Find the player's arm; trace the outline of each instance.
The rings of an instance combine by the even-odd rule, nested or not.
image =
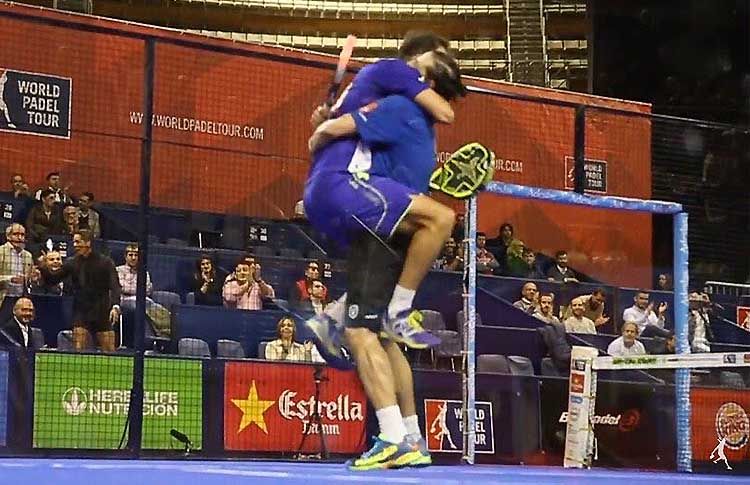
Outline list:
[[[313,153],[333,139],[349,136],[356,134],[357,128],[353,117],[350,113],[337,118],[328,120],[320,124],[308,141],[309,152]]]
[[[414,99],[415,102],[428,112],[429,112],[435,121],[447,124],[451,124],[454,122],[455,116],[454,112],[449,102],[447,101],[431,88],[429,88],[419,93]]]

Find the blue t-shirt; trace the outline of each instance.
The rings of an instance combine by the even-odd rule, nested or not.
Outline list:
[[[386,59],[366,66],[360,70],[334,106],[334,114],[339,115],[350,113],[377,100],[393,94],[400,94],[412,100],[429,86],[421,77],[419,71],[400,59]],[[309,177],[343,171],[364,171],[377,175],[383,175],[382,168],[371,165],[367,167],[370,156],[366,149],[353,137],[334,141],[317,151],[313,156]]]
[[[373,169],[370,173],[385,176],[420,192],[428,192],[430,176],[435,166],[435,138],[433,124],[430,116],[414,102],[402,96],[389,96],[356,111],[353,115],[361,142],[370,149]]]

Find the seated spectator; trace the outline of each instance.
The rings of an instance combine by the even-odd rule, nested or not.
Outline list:
[[[538,295],[538,290],[536,284],[532,282],[526,282],[522,288],[521,295],[522,295],[521,299],[513,303],[513,306],[522,310],[529,315],[533,315],[537,311]]]
[[[197,262],[196,267],[196,271],[193,276],[193,290],[196,305],[215,306],[220,306],[223,304],[221,279],[217,274],[215,265],[211,257],[207,256],[202,256]]]
[[[51,283],[49,284],[40,279],[33,281],[30,287],[31,294],[50,295],[60,296],[70,294],[70,281],[68,277],[66,279],[57,283]],[[57,272],[62,268],[63,262],[62,257],[60,252],[56,250],[52,250],[43,255],[47,267],[53,272]]]
[[[487,247],[493,254],[503,270],[506,269],[505,259],[507,254],[507,250],[511,242],[514,238],[514,228],[512,224],[505,222],[499,228],[497,237],[487,241]]]
[[[131,312],[135,310],[136,306],[137,277],[139,262],[139,247],[135,244],[131,244],[126,247],[125,258],[125,264],[116,267],[118,278],[121,288],[121,307],[124,312]],[[149,273],[147,271],[146,276],[146,316],[153,326],[154,330],[159,336],[168,337],[171,333],[171,314],[167,308],[148,297],[152,294],[153,286]]]
[[[555,263],[547,270],[547,279],[551,281],[564,282],[562,283],[573,282],[578,282],[577,276],[573,270],[568,267],[568,255],[566,251],[561,250],[556,252],[555,257]]]
[[[656,289],[662,291],[672,291],[673,289],[672,285],[671,278],[668,274],[663,273],[658,275]]]
[[[465,221],[465,215],[462,213],[456,213],[455,223],[453,229],[451,233],[451,237],[459,244],[464,241]]]
[[[327,298],[327,289],[323,282],[319,279],[313,280],[310,295],[310,302],[313,310],[316,315],[322,315],[328,303]]]
[[[526,264],[528,268],[526,275],[521,277],[528,279],[544,279],[544,275],[539,271],[537,264],[536,258],[536,254],[533,250],[529,248],[525,248],[523,252],[523,259]]]
[[[539,306],[533,315],[536,318],[548,324],[554,324],[563,327],[560,321],[554,314],[554,294],[550,293],[541,293],[539,296]]]
[[[243,259],[250,267],[254,267],[256,263],[255,257],[251,254],[246,254]],[[232,273],[227,274],[224,279],[224,284],[234,279],[235,279],[235,277],[234,272],[230,272]]]
[[[40,193],[41,198],[41,202],[33,207],[29,212],[26,223],[26,227],[29,237],[31,243],[37,245],[41,244],[51,236],[64,234],[64,224],[61,212],[55,201],[54,195],[50,190],[45,190]]]
[[[35,311],[33,303],[28,297],[22,297],[17,300],[13,307],[13,316],[4,322],[0,322],[0,347],[21,347],[25,349],[32,348],[31,335],[31,326],[35,317]]]
[[[573,299],[571,302],[572,312],[571,316],[564,320],[564,324],[566,332],[570,333],[593,334],[597,333],[594,322],[590,319],[584,316],[584,304],[580,297]]]
[[[604,288],[595,288],[590,295],[583,295],[578,297],[584,302],[584,316],[595,322],[596,327],[606,324],[611,318],[603,316],[606,299]],[[563,313],[563,318],[566,319],[571,316],[572,312],[570,307],[567,307]]]
[[[19,224],[13,223],[5,228],[6,243],[0,246],[0,322],[11,315],[15,299],[22,296],[26,286],[33,273],[33,258],[31,253],[25,249],[26,241],[26,229]]]
[[[495,257],[486,247],[486,235],[482,232],[477,232],[477,239],[476,244],[477,248],[476,259],[477,263],[476,264],[477,272],[485,274],[492,274],[499,266],[499,264]]]
[[[654,337],[652,340],[653,343],[647,348],[647,352],[651,354],[674,354],[676,350],[676,339],[674,333],[670,331],[665,338],[658,337]]]
[[[76,207],[72,205],[68,205],[63,208],[63,217],[64,227],[63,234],[71,236],[79,230],[78,211]]]
[[[650,336],[650,329],[644,336],[644,331],[646,331],[648,326],[652,326],[658,329],[663,329],[665,321],[665,314],[668,307],[667,303],[663,302],[658,305],[658,317],[654,310],[654,303],[649,301],[649,293],[645,291],[639,291],[634,298],[634,305],[624,310],[622,320],[637,323],[639,330],[638,334],[646,337]]]
[[[262,310],[262,298],[275,298],[275,294],[274,289],[263,280],[261,274],[261,268],[258,263],[250,264],[244,257],[235,266],[235,270],[223,287],[223,292],[224,305],[229,308],[233,308],[245,310]]]
[[[692,353],[702,353],[711,352],[710,342],[713,340],[713,333],[707,308],[710,304],[710,300],[707,294],[700,294],[696,292],[691,292],[689,296],[689,306],[688,323],[689,341]]]
[[[46,178],[48,184],[48,188],[41,188],[37,190],[34,196],[37,201],[42,201],[44,197],[43,193],[46,191],[50,192],[54,197],[54,203],[64,205],[72,204],[73,202],[71,198],[67,195],[68,187],[62,187],[61,178],[60,173],[55,171],[48,174]]]
[[[571,356],[571,347],[567,340],[565,328],[558,323],[553,323],[545,322],[543,326],[538,329],[547,350],[547,354],[552,360],[555,366],[560,372],[569,372]]]
[[[439,257],[435,262],[433,269],[445,271],[463,271],[463,259],[460,255],[461,251],[457,246],[456,242],[451,236],[446,241],[441,255]]]
[[[294,341],[296,330],[295,322],[290,316],[284,316],[277,322],[277,339],[266,344],[265,351],[265,359],[270,360],[279,360],[295,362],[310,362],[323,363],[325,362],[319,354],[313,342],[307,341],[303,344]]]
[[[12,185],[11,190],[8,194],[13,200],[14,204],[13,216],[11,222],[23,224],[26,222],[30,210],[36,200],[30,195],[28,184],[25,182],[22,174],[16,173],[12,175],[11,181]]]
[[[289,300],[291,305],[300,306],[310,301],[310,297],[313,281],[320,279],[320,263],[316,261],[310,261],[307,265],[302,279],[296,281],[294,287],[292,288]],[[327,288],[323,298],[327,299]]]
[[[622,326],[621,336],[611,342],[607,349],[607,353],[612,356],[622,356],[645,355],[646,351],[642,343],[635,339],[638,335],[638,325],[635,323],[627,320]]]
[[[101,237],[101,230],[98,212],[93,209],[92,205],[94,201],[94,196],[92,192],[85,192],[78,198],[78,224],[81,229],[88,229],[91,233],[93,237],[97,239]]]

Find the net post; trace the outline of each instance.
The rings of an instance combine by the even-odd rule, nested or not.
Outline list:
[[[465,363],[463,367],[463,419],[464,423],[463,436],[463,461],[469,464],[475,464],[475,340],[476,310],[476,237],[477,202],[475,195],[465,202],[464,241],[465,252],[464,256],[463,309],[464,313],[463,344]]]
[[[690,347],[688,339],[688,286],[689,282],[688,261],[689,252],[688,247],[688,215],[684,212],[678,212],[673,217],[673,250],[674,258],[673,265],[675,330],[676,342],[676,350],[678,354],[685,354],[690,353]],[[675,377],[675,387],[677,442],[677,454],[676,459],[678,472],[692,472],[691,421],[690,384],[690,369],[677,369]]]

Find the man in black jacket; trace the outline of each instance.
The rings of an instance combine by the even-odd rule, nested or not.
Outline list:
[[[35,314],[33,303],[29,298],[22,297],[18,299],[13,308],[13,316],[4,323],[0,329],[0,346],[13,347],[21,347],[25,349],[32,348],[31,335],[31,323],[33,322]]]
[[[92,250],[92,236],[89,231],[81,230],[74,234],[73,243],[76,254],[74,258],[66,260],[60,269],[54,270],[47,266],[45,260],[40,263],[40,276],[46,284],[55,284],[70,276],[73,299],[73,341],[76,351],[84,350],[88,332],[95,334],[98,345],[103,351],[114,352],[115,342],[113,324],[119,320],[120,310],[121,288],[115,266],[111,259]]]

